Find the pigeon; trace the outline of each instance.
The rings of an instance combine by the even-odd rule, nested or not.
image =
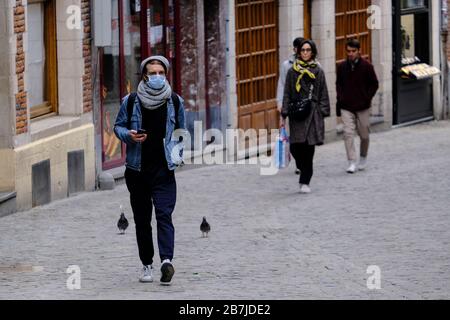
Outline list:
[[[124,235],[125,231],[129,225],[129,223],[125,216],[122,205],[121,207],[120,205],[121,214],[118,222],[117,225],[122,235],[123,233]]]
[[[206,217],[203,217],[203,220],[200,226],[200,229],[202,233],[202,237],[208,237],[208,233],[210,232],[211,228],[208,222],[206,221]]]

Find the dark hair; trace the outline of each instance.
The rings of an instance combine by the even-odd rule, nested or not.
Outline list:
[[[309,44],[311,46],[312,56],[312,60],[316,59],[318,53],[316,43],[315,45],[314,41],[310,40],[307,39],[307,40],[302,41],[301,45],[297,48],[297,54],[300,55],[301,53],[301,49],[305,44]]]
[[[302,37],[299,37],[295,38],[293,42],[293,46],[294,48],[298,48],[305,39]]]
[[[360,43],[357,39],[353,38],[353,39],[348,40],[346,44],[346,47],[355,48],[359,50],[361,46],[360,47]]]

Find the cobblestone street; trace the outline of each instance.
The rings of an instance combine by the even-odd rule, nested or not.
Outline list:
[[[86,193],[25,212],[17,213],[0,219],[0,299],[450,299],[450,121],[428,123],[372,134],[368,170],[352,175],[347,174],[345,151],[342,141],[330,143],[316,149],[315,172],[311,186],[313,192],[309,195],[300,195],[293,161],[291,167],[273,176],[261,176],[256,165],[233,165],[213,166],[181,171],[177,174],[178,200],[174,216],[176,239],[174,265],[176,271],[172,287],[159,286],[159,259],[155,259],[156,281],[150,284],[138,283],[140,268],[134,227],[126,185],[120,184],[112,191]],[[65,284],[69,276],[66,272],[69,265],[78,265],[81,270],[81,290],[68,290]],[[381,271],[381,290],[369,290],[367,286],[367,267],[377,265]],[[116,225],[122,204],[131,223],[125,235],[119,235]],[[208,238],[202,238],[199,226],[205,215],[213,228]]]

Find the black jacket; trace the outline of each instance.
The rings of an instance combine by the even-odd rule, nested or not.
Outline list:
[[[337,79],[336,83],[337,97],[337,116],[340,116],[340,109],[344,109],[353,112],[355,112],[367,109],[371,107],[371,102],[379,87],[379,83],[372,64],[363,58],[360,58],[353,68],[351,63],[348,60],[338,65],[337,70]]]

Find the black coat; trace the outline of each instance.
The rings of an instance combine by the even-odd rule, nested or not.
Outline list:
[[[314,88],[312,98],[312,109],[310,114],[305,120],[299,121],[293,119],[289,119],[290,131],[290,143],[303,143],[308,142],[309,145],[320,145],[324,143],[325,133],[325,127],[324,118],[330,116],[330,104],[325,75],[323,70],[318,66],[308,69],[315,74],[316,79],[312,80],[305,74],[301,81],[302,89],[298,93],[296,89],[296,84],[299,74],[292,68],[288,71],[284,92],[283,104],[281,113],[283,118],[288,117],[288,106],[291,101],[295,101],[300,99],[307,98],[311,82],[313,80]]]
[[[379,83],[374,68],[370,62],[361,57],[353,69],[350,62],[347,60],[338,65],[337,70],[336,90],[337,92],[337,115],[340,116],[340,109],[344,109],[348,111],[355,112],[365,110],[371,107],[371,102],[379,87]]]

